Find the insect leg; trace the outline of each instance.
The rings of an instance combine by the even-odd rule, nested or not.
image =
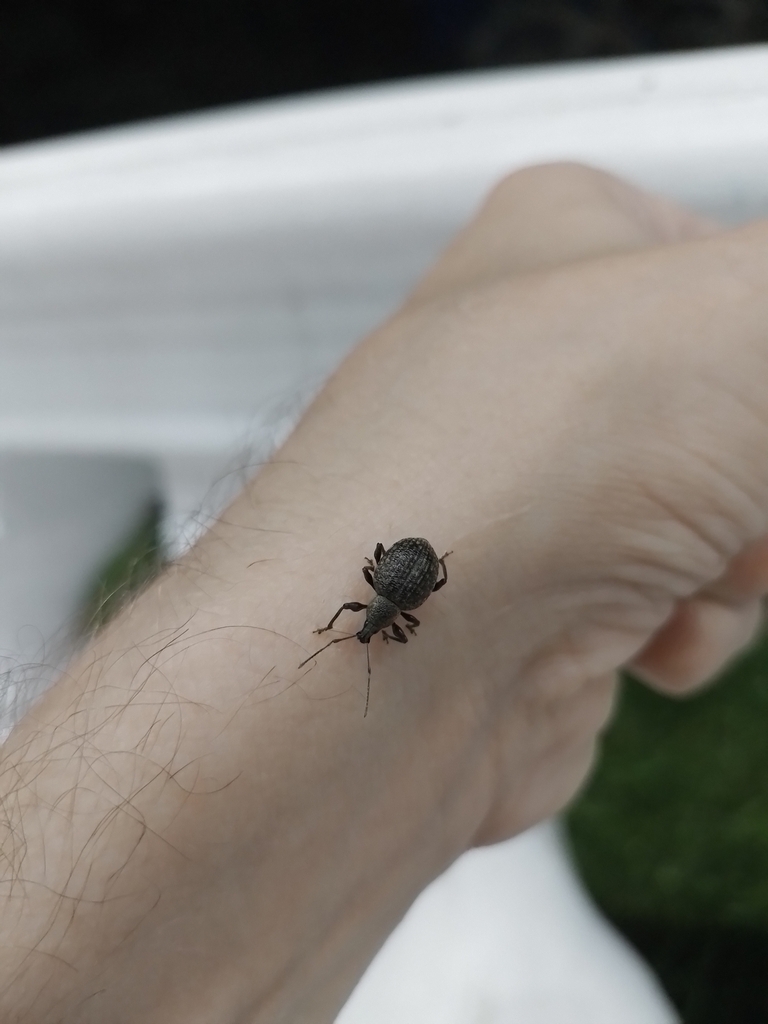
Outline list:
[[[375,589],[375,585],[373,581],[372,570],[372,562],[371,565],[363,567],[362,572],[366,580],[371,587]]]
[[[391,627],[393,636],[392,634],[391,636],[384,631],[382,632],[382,636],[385,642],[392,640],[404,644],[408,642],[408,638],[407,637],[401,628],[397,623],[392,623]]]
[[[349,602],[342,605],[340,609],[335,614],[327,626],[313,631],[315,634],[320,634],[331,629],[339,615],[345,610],[350,610],[356,612],[367,609],[367,605],[357,602]]]
[[[443,587],[447,582],[447,571],[445,563],[445,559],[454,552],[448,551],[438,560],[443,570],[443,578],[437,581],[433,588],[433,592],[437,591]]]
[[[415,627],[420,626],[420,621],[414,616],[406,612],[402,612],[401,615],[406,622],[406,628],[411,634],[416,635]]]
[[[382,557],[386,554],[386,550],[381,542],[378,542],[374,553],[374,557],[377,564],[379,563]]]

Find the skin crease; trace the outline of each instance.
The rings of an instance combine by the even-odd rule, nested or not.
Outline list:
[[[582,784],[613,703],[616,669],[629,662],[654,685],[674,695],[701,685],[750,638],[768,582],[768,225],[725,231],[589,167],[555,165],[521,171],[502,182],[397,314],[361,344],[327,385],[288,442],[198,546],[95,639],[4,745],[0,770],[3,913],[0,917],[0,1019],[9,1024],[298,1024],[331,1021],[380,945],[421,890],[467,848],[511,836],[562,808]],[[360,569],[376,542],[424,535],[441,551],[452,549],[448,584],[420,608],[421,628],[407,646],[372,643],[372,706],[364,721],[365,653],[358,643],[339,644],[298,672],[317,639],[311,635],[346,600],[369,600]],[[350,613],[336,625],[358,630],[361,618]]]

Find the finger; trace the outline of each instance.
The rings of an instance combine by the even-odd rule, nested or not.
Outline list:
[[[731,562],[726,572],[706,589],[704,595],[726,603],[741,604],[762,598],[768,593],[768,535],[745,547]]]
[[[696,597],[679,603],[673,615],[628,667],[642,679],[654,688],[670,694],[683,694],[701,686],[718,674],[752,639],[762,620],[762,608],[759,599],[739,605],[729,604],[703,597]]]
[[[683,693],[702,685],[718,673],[752,638],[762,619],[761,599],[768,593],[768,537],[764,537],[748,546],[734,558],[725,573],[696,597],[680,603],[671,619],[630,666],[651,685],[666,692]]]
[[[605,172],[571,162],[525,168],[505,178],[492,192],[473,221],[459,234],[411,297],[419,301],[453,290],[492,282],[507,276],[551,268],[575,261],[713,234],[717,225],[670,202],[647,193]]]

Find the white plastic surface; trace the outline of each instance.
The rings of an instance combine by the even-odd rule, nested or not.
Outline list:
[[[678,1018],[644,966],[626,944],[597,914],[574,876],[552,823],[545,823],[509,842],[467,853],[419,897],[399,928],[394,932],[337,1019],[337,1024],[674,1024]]]
[[[34,460],[67,455],[132,456],[145,465],[133,497],[153,488],[153,465],[170,505],[169,528],[179,548],[190,538],[182,526],[223,473],[226,478],[210,500],[214,508],[250,465],[287,429],[309,394],[359,338],[394,308],[416,277],[502,174],[528,163],[561,158],[592,162],[731,222],[768,212],[768,46],[438,79],[225,110],[10,149],[0,153],[0,451]],[[661,1024],[674,1018],[645,969],[600,920],[585,899],[550,826],[498,847],[471,853],[423,895],[372,967],[341,1017],[342,1023],[454,1024]],[[45,646],[68,616],[102,540],[85,557],[56,563],[56,550],[94,539],[105,475],[81,485],[66,539],[56,535],[62,505],[52,502],[39,530],[32,522],[1,550],[6,564],[20,567],[0,577],[7,644],[19,637],[15,608]],[[117,542],[123,529],[112,509],[110,535]]]

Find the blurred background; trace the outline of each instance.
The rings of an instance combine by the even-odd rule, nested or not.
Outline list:
[[[459,70],[732,45],[768,40],[768,4],[763,0],[367,0],[162,0],[113,0],[108,4],[76,0],[5,0],[0,7],[0,143],[7,144],[116,123],[308,90]]]
[[[0,7],[0,144],[5,145],[143,119],[312,90],[464,70],[714,47],[768,41],[768,0],[386,0],[162,0],[112,0],[109,4],[72,0],[6,0]],[[599,905],[654,967],[687,1024],[768,1023],[768,643],[762,641],[711,690],[685,703],[665,700],[626,679],[616,719],[605,740],[602,759],[590,785],[567,817],[570,839],[581,873]],[[99,624],[132,586],[143,582],[163,562],[155,509],[118,555],[106,561],[83,608],[84,622]]]

